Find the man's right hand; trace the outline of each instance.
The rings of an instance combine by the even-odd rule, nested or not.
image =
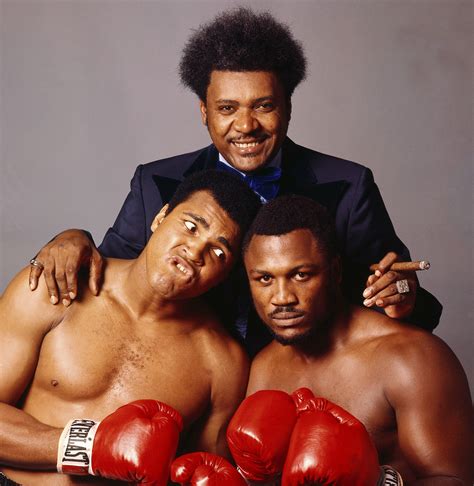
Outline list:
[[[282,486],[294,486],[305,484],[352,486],[403,485],[401,478],[395,470],[387,466],[379,467],[377,450],[363,424],[343,408],[323,398],[317,397],[308,388],[299,388],[292,395],[298,410],[298,418],[293,430],[282,476]]]
[[[43,273],[52,305],[62,302],[67,307],[77,295],[77,279],[79,270],[81,266],[89,267],[89,288],[94,295],[98,295],[99,283],[102,273],[103,259],[94,244],[87,236],[83,230],[72,229],[62,232],[40,250],[34,259],[41,265],[37,266],[31,265],[29,280],[30,290],[36,290],[39,277]]]
[[[247,397],[240,405],[230,422],[227,431],[227,441],[232,455],[241,473],[247,481],[259,483],[267,483],[272,482],[279,477],[282,472],[293,428],[296,422],[297,416],[296,406],[291,396],[283,391],[271,390],[261,390]]]
[[[91,475],[135,483],[149,484],[156,486],[166,486],[168,480],[171,464],[176,452],[183,423],[180,414],[170,406],[155,400],[137,400],[121,407],[100,422],[89,420],[72,420],[65,428],[59,441],[57,469],[59,473],[79,475]]]
[[[247,484],[234,467],[225,459],[215,454],[203,452],[194,452],[182,456],[173,461],[171,468],[171,480],[184,486],[219,486],[223,485],[230,486],[246,486]]]

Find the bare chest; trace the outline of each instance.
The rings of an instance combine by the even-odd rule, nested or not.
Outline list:
[[[25,407],[40,407],[40,414],[49,414],[48,409],[40,405],[48,400],[56,405],[55,415],[47,417],[49,424],[56,416],[71,415],[71,408],[76,409],[77,413],[87,413],[90,418],[100,418],[125,403],[138,399],[149,398],[163,401],[180,411],[186,423],[192,423],[202,412],[209,401],[210,375],[201,360],[199,351],[188,336],[159,332],[159,326],[128,321],[120,316],[110,316],[88,306],[87,310],[81,310],[71,313],[65,321],[47,335],[43,342],[36,371]]]
[[[375,364],[368,363],[367,360],[351,356],[343,356],[329,360],[323,360],[308,364],[294,361],[274,367],[269,373],[266,388],[278,388],[290,393],[301,387],[310,388],[316,396],[324,397],[342,407],[360,420],[365,426],[380,453],[388,453],[395,447],[396,439],[396,421],[394,413],[384,394],[384,380]]]

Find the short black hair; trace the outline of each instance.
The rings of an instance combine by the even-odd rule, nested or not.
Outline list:
[[[242,234],[245,234],[250,224],[261,206],[260,198],[256,195],[242,179],[230,173],[213,169],[209,169],[196,172],[187,177],[178,187],[176,191],[169,201],[168,213],[172,211],[175,207],[186,200],[195,193],[199,191],[208,191],[234,222],[240,227]]]
[[[333,219],[325,207],[309,198],[295,195],[285,195],[277,198],[269,202],[260,209],[244,238],[242,249],[243,256],[247,250],[254,235],[280,236],[299,229],[309,229],[314,236],[320,249],[330,260],[339,254],[337,244],[335,225]]]
[[[301,43],[296,40],[287,26],[277,20],[268,12],[256,13],[249,8],[241,7],[221,13],[208,23],[201,25],[193,34],[185,45],[179,67],[181,82],[195,93],[204,102],[212,71],[265,71],[275,73],[282,84],[289,100],[297,85],[306,77],[306,61]]]

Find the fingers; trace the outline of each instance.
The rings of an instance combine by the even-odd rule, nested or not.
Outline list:
[[[388,252],[382,259],[378,264],[378,268],[375,272],[375,276],[379,277],[387,272],[393,263],[394,263],[399,259],[398,255],[394,252]]]
[[[58,290],[56,285],[55,272],[55,265],[53,259],[48,258],[48,259],[44,261],[44,267],[43,274],[44,278],[50,298],[50,302],[53,304],[57,304],[59,302],[58,295]]]
[[[98,295],[100,286],[100,281],[102,276],[103,266],[103,258],[97,250],[93,249],[91,256],[91,261],[89,277],[89,287],[91,291],[94,295]]]
[[[385,307],[391,305],[396,305],[401,303],[405,301],[407,297],[406,294],[399,294],[396,284],[390,284],[384,289],[371,299],[374,304],[379,307]]]
[[[376,276],[369,276],[368,283],[370,280],[369,286],[364,290],[363,295],[365,299],[363,303],[365,306],[370,307],[376,304],[377,299],[383,299],[391,296],[398,292],[395,283],[398,279],[402,278],[397,272],[389,271],[378,278]],[[375,277],[375,280],[370,277]]]
[[[31,291],[35,290],[38,287],[39,277],[43,274],[47,288],[51,303],[56,305],[58,302],[58,292],[55,275],[55,261],[51,258],[47,249],[48,245],[46,245],[36,256],[31,262],[37,261],[37,264],[31,263],[30,267],[29,284]]]
[[[366,283],[366,288],[370,286],[377,281],[379,277],[378,277],[374,274],[373,274],[369,276]]]
[[[77,295],[77,282],[79,270],[79,260],[75,259],[75,260],[68,259],[66,265],[65,270],[65,274],[67,294],[68,299],[71,301],[75,299]]]
[[[30,265],[29,284],[30,290],[34,291],[37,288],[38,284],[38,280],[41,275],[43,271],[43,267],[42,266],[38,266]]]

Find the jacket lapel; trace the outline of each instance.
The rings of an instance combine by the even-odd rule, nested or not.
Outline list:
[[[343,180],[326,183],[318,183],[317,172],[317,164],[314,158],[313,152],[305,152],[287,137],[282,148],[282,177],[280,183],[279,195],[296,194],[308,197],[325,206],[334,216],[339,202],[349,184]],[[162,197],[163,205],[169,201],[181,181],[193,173],[204,169],[215,168],[218,160],[218,150],[211,144],[200,152],[190,166],[184,171],[181,179],[170,178],[154,174],[153,179]]]
[[[218,159],[218,153],[213,144],[200,151],[193,163],[184,171],[180,179],[171,178],[155,174],[152,177],[160,193],[163,205],[164,204],[168,203],[179,185],[184,179],[193,173],[202,170],[215,167]]]
[[[292,194],[300,195],[310,198],[326,207],[334,217],[340,201],[349,184],[346,180],[338,180],[326,183],[319,183],[317,176],[317,162],[312,153],[301,150],[299,146],[287,138],[282,149],[282,176],[280,187],[279,195]]]
[[[183,178],[187,177],[191,174],[198,171],[206,169],[211,169],[215,168],[218,160],[218,152],[214,145],[211,144],[199,154],[195,161],[192,164],[183,174]]]

